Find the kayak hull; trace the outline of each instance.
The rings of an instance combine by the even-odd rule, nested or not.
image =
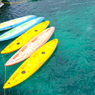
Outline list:
[[[18,18],[8,21],[1,23],[0,24],[0,31],[7,30],[18,26],[22,24],[35,18],[37,17],[34,15],[29,15],[27,16],[26,16]]]
[[[58,39],[53,39],[55,40],[52,40],[48,42],[40,48],[34,53],[30,56],[31,57],[26,60],[26,62],[25,60],[22,64],[13,74],[8,80],[3,87],[5,89],[13,87],[19,84],[28,78],[40,68],[52,54],[54,51],[58,43]]]
[[[18,37],[6,47],[0,52],[3,54],[5,54],[10,53],[19,49],[25,45],[25,44],[31,40],[45,29],[47,28],[50,22],[51,21],[45,21],[43,22],[42,22],[39,24],[30,29],[20,36]]]
[[[5,66],[8,66],[15,65],[15,64],[20,62],[31,56],[34,52],[47,42],[52,35],[55,29],[55,27],[51,27],[49,28],[48,28],[35,37],[26,44],[19,50],[6,62]]]
[[[30,29],[44,20],[44,17],[38,17],[38,18],[31,20],[23,24],[22,24],[19,26],[15,28],[8,31],[0,36],[0,41],[3,41],[11,39],[16,37],[19,36],[24,33]]]

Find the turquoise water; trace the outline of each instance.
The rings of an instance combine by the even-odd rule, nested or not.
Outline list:
[[[29,0],[23,3],[15,4],[11,5],[7,4],[0,9],[0,23],[9,20],[19,17],[27,15],[36,15],[39,17],[45,17],[45,20],[49,20],[51,22],[50,23],[49,27],[54,26],[55,27],[55,31],[53,35],[50,40],[55,39],[53,38],[58,38],[59,42],[57,47],[55,51],[51,57],[49,59],[39,70],[26,80],[20,84],[12,88],[4,90],[6,91],[6,95],[95,95],[95,0]],[[5,69],[4,64],[1,53],[0,56],[0,95],[4,95],[4,91],[2,87],[3,87],[5,78]],[[20,63],[13,66],[7,67],[6,68],[6,81],[13,73],[22,63],[23,62]],[[9,43],[13,41],[15,39],[11,39],[11,40],[0,42],[0,50],[1,50],[6,47]],[[16,52],[11,52],[13,53],[3,55],[5,62]],[[9,2],[18,2],[22,0],[20,0],[9,0]],[[1,35],[4,32],[0,32]]]

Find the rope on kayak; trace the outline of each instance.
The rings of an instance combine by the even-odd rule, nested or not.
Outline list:
[[[5,68],[5,74],[4,85],[6,81],[6,66],[4,66]],[[2,55],[4,65],[5,63],[5,62],[3,54]],[[6,95],[5,88],[4,90],[4,95]]]
[[[12,4],[10,5],[15,4],[23,3],[29,0],[23,0],[25,1],[15,2],[3,2],[1,3],[8,4]]]

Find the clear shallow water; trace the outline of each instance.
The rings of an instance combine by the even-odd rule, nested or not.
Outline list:
[[[49,20],[50,22],[49,28],[51,26],[55,26],[55,31],[53,35],[50,40],[56,38],[60,39],[59,40],[58,46],[53,54],[45,64],[34,74],[22,83],[12,88],[6,90],[6,95],[58,95],[95,95],[95,1],[93,0],[84,0],[86,1],[80,0],[32,0],[34,1],[30,0],[24,3],[23,3],[8,5],[5,6],[0,9],[0,23],[8,20],[23,16],[32,14],[34,15],[41,16],[45,17],[45,20]],[[0,54],[0,95],[4,95],[3,84],[4,86],[5,70],[4,63],[1,55]],[[20,63],[10,67],[6,67],[6,81],[13,73],[22,63],[23,62]],[[14,40],[14,39],[3,42],[0,42],[0,50],[1,50]],[[15,52],[12,53],[3,55],[6,62]],[[9,0],[9,2],[18,2],[22,0],[20,0]],[[1,35],[4,32],[0,32]]]

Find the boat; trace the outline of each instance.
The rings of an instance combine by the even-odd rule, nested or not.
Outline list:
[[[26,44],[12,56],[5,64],[5,66],[11,66],[16,64],[28,58],[38,49],[47,42],[52,35],[55,29],[55,27],[52,27],[48,28],[39,34],[31,40]]]
[[[34,15],[28,15],[26,16],[25,16],[14,19],[1,23],[0,24],[0,31],[7,30],[18,26],[22,24],[35,18],[37,17]]]
[[[2,0],[0,0],[0,9],[4,4],[3,2],[2,4]]]
[[[50,41],[45,44],[41,47],[35,52],[26,60],[20,65],[20,66],[13,74],[7,81],[4,85],[3,88],[6,89],[13,87],[19,84],[28,78],[40,68],[52,54],[54,51],[58,43],[58,39],[54,39]]]
[[[5,4],[1,2],[0,2],[0,8]]]
[[[19,49],[22,47],[28,42],[40,33],[45,29],[47,28],[50,22],[51,21],[44,21],[40,23],[27,31],[23,34],[18,37],[6,47],[1,51],[1,54],[5,54],[10,53]]]
[[[38,17],[38,18],[31,20],[25,23],[20,25],[20,26],[14,28],[6,32],[0,36],[0,41],[5,41],[19,36],[27,31],[36,25],[40,23],[44,20],[44,17]]]

